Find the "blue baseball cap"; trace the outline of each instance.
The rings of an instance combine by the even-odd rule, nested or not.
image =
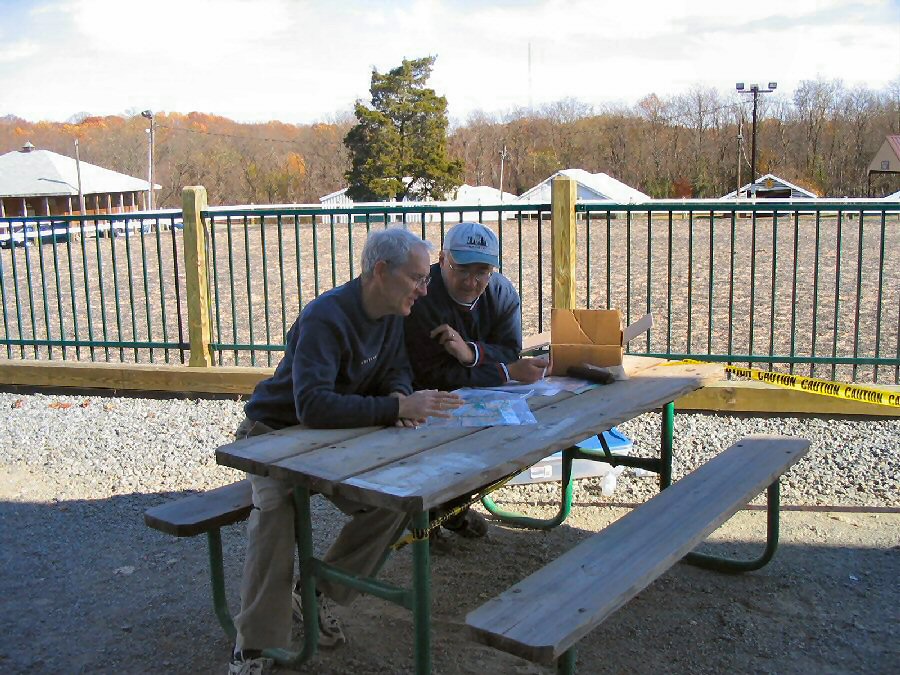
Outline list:
[[[499,240],[492,230],[480,223],[474,222],[462,222],[452,227],[446,234],[444,242],[444,250],[449,252],[455,262],[461,265],[476,264],[486,264],[495,267],[499,267]]]

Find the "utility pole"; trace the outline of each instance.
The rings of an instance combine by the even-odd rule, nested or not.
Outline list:
[[[741,182],[741,155],[743,138],[742,133],[742,119],[739,124],[739,130],[736,138],[737,142],[737,176],[736,199],[740,198]]]
[[[148,198],[147,202],[148,210],[153,211],[153,170],[154,138],[154,119],[152,110],[144,110],[141,115],[149,120],[149,138],[148,161]]]
[[[758,94],[770,93],[777,88],[777,82],[769,82],[767,89],[761,89],[758,84],[754,83],[749,85],[749,91],[745,89],[745,85],[742,81],[736,84],[736,90],[741,93],[752,94],[753,99],[752,118],[751,165],[751,172],[750,189],[755,197],[755,190],[753,186],[756,180],[756,135]]]
[[[79,142],[77,138],[74,141],[76,164],[76,169],[78,185],[79,208],[80,214],[83,216],[85,212],[85,206],[82,186],[80,165]]]
[[[500,153],[500,189],[500,202],[502,205],[503,199],[504,172],[504,163],[508,156],[506,145],[504,144],[502,149]]]

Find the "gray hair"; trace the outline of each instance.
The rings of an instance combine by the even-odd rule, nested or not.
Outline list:
[[[411,251],[418,246],[422,247],[429,252],[433,249],[432,244],[409,231],[399,227],[393,227],[383,230],[377,230],[370,233],[364,247],[361,258],[362,278],[368,278],[372,276],[376,263],[380,261],[385,261],[392,267],[400,266],[406,263],[409,259]]]

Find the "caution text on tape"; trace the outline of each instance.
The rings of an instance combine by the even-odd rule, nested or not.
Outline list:
[[[892,391],[795,375],[734,366],[724,366],[726,372],[785,388],[802,391],[813,394],[829,396],[842,399],[900,408],[900,391]],[[689,363],[699,364],[708,362],[690,359],[686,359],[670,364]]]

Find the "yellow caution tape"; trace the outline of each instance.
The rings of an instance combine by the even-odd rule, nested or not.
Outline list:
[[[466,503],[460,505],[442,514],[430,522],[428,527],[423,530],[411,528],[411,531],[399,539],[391,546],[392,550],[398,550],[413,542],[428,539],[432,531],[439,529],[448,520],[469,508],[485,496],[504,486],[518,474],[513,473],[489,485],[483,490],[469,499]]]
[[[860,402],[900,408],[900,391],[892,391],[825,380],[797,375],[726,365],[724,368],[726,372],[785,388],[803,391],[807,393],[827,396]],[[692,364],[702,364],[710,362],[689,359],[668,363],[664,365]]]

